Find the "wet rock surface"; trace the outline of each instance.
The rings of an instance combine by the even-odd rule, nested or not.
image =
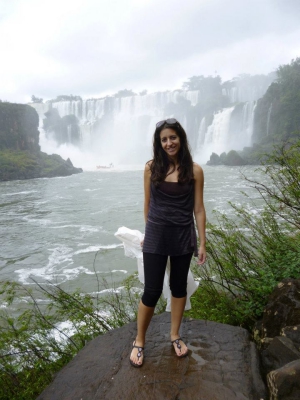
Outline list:
[[[266,399],[265,387],[259,373],[258,357],[255,346],[250,340],[248,332],[242,328],[201,320],[183,320],[181,336],[189,348],[189,355],[184,358],[177,358],[169,340],[170,324],[170,313],[164,313],[153,318],[147,333],[147,342],[145,348],[144,364],[142,368],[133,368],[129,362],[131,346],[136,334],[136,323],[131,323],[125,326],[98,337],[86,345],[70,363],[59,372],[50,386],[39,396],[37,400],[48,400],[131,399],[145,399],[149,400],[170,399],[227,400]]]

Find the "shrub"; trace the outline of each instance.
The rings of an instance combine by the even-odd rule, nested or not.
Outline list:
[[[54,376],[65,364],[69,362],[86,343],[95,337],[110,330],[121,326],[135,319],[140,295],[140,286],[136,276],[131,276],[124,281],[121,290],[110,290],[107,295],[97,295],[82,294],[78,291],[70,294],[58,286],[51,284],[41,286],[36,281],[34,291],[14,282],[2,282],[0,293],[4,302],[10,307],[23,298],[27,299],[26,310],[17,316],[12,316],[4,309],[0,309],[0,399],[5,400],[31,400],[37,397],[46,386],[52,381]],[[41,304],[36,298],[42,298],[48,301],[47,306]],[[161,312],[164,305],[162,301],[156,312]],[[108,287],[107,282],[101,281],[101,287]],[[100,282],[98,280],[98,292],[100,287]]]
[[[292,145],[288,144],[276,148],[271,156],[266,156],[265,165],[259,169],[265,177],[263,182],[247,180],[259,193],[264,203],[263,211],[258,213],[231,203],[235,212],[233,219],[221,214],[217,214],[219,224],[208,224],[207,244],[208,260],[203,267],[194,267],[194,272],[202,284],[192,298],[193,310],[186,314],[193,317],[209,319],[216,321],[245,326],[250,329],[256,320],[260,317],[267,302],[268,297],[278,282],[285,278],[300,278],[300,160],[299,155],[300,141]]]

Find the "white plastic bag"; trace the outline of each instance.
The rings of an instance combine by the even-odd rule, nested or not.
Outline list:
[[[132,230],[128,228],[124,227],[120,227],[115,235],[124,245],[125,256],[137,259],[138,273],[139,282],[144,283],[144,279],[143,256],[142,251],[141,242],[144,238],[144,234],[137,230]],[[164,279],[163,290],[163,294],[167,301],[166,311],[171,311],[171,293],[169,285],[170,267],[170,260],[168,259],[166,271]],[[187,298],[186,303],[185,310],[191,309],[190,297],[196,290],[198,286],[198,282],[195,282],[190,270],[188,274],[187,289]]]

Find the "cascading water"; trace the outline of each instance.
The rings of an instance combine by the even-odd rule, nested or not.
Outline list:
[[[69,157],[84,168],[94,168],[98,165],[143,163],[151,157],[152,139],[156,122],[169,117],[177,117],[187,132],[195,160],[201,163],[208,161],[211,152],[226,152],[232,149],[238,150],[250,145],[253,128],[253,118],[257,102],[252,100],[260,93],[258,89],[235,85],[230,81],[230,86],[222,89],[223,95],[232,106],[215,112],[212,117],[212,112],[205,114],[202,109],[205,99],[199,90],[188,91],[180,90],[122,97],[107,97],[100,99],[54,101],[43,104],[31,104],[37,111],[40,117],[41,145],[43,151],[50,152],[55,152],[66,158]],[[73,114],[77,119],[80,130],[80,141],[79,146],[72,145],[69,126],[67,132],[68,142],[58,145],[53,142],[54,135],[47,131],[47,135],[42,131],[44,115],[52,109],[56,109],[60,119]],[[247,98],[251,97],[244,104],[240,103],[241,99]]]
[[[230,108],[227,108],[222,111],[215,114],[212,124],[208,128],[205,137],[204,145],[208,145],[212,143],[218,143],[224,145],[228,142],[228,138],[230,118],[232,112],[234,107]]]
[[[269,135],[270,127],[270,121],[272,110],[273,103],[272,102],[268,110],[267,119],[267,136]]]
[[[229,131],[231,114],[234,109],[234,107],[223,109],[223,110],[215,114],[211,125],[207,129],[204,135],[204,142],[197,149],[196,156],[196,160],[209,159],[210,154],[213,152],[220,154],[224,151],[228,151],[228,147],[230,142]]]
[[[201,148],[203,144],[205,139],[206,125],[206,119],[204,116],[201,120],[199,129],[198,134],[196,149],[196,151],[200,149]]]
[[[255,110],[257,105],[256,101],[252,102],[246,102],[243,108],[243,132],[242,136],[245,140],[240,143],[244,148],[244,146],[248,146],[252,145],[251,140],[253,132],[253,126]]]

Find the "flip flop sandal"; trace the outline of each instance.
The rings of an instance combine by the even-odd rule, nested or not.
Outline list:
[[[138,346],[135,345],[136,341],[134,341],[132,346],[132,350],[133,348],[137,348],[138,350],[137,356],[138,358],[138,362],[140,358],[143,355],[144,347]],[[136,368],[139,368],[143,366],[143,364],[144,358],[141,364],[138,364],[134,363],[131,359],[129,360],[131,365]]]
[[[183,341],[182,338],[179,337],[179,338],[172,341],[171,340],[171,344],[174,345],[174,343],[175,343],[178,349],[181,349],[182,345],[181,347],[180,341],[184,342]],[[179,355],[178,355],[176,351],[175,352],[178,358],[179,357],[179,358],[186,357],[188,354],[188,348],[186,352],[186,353]],[[173,345],[174,350],[176,349],[174,347],[174,346]]]

